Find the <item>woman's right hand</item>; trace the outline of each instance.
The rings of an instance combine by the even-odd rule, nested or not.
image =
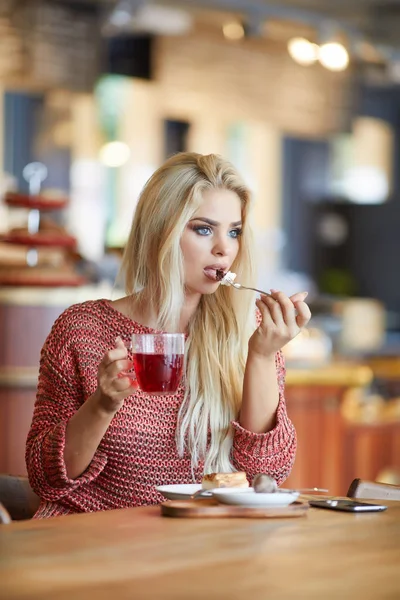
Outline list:
[[[132,368],[132,363],[128,358],[127,348],[121,338],[117,337],[115,344],[115,348],[106,352],[99,366],[97,377],[98,386],[94,395],[101,408],[109,413],[116,413],[121,407],[125,398],[132,394],[138,387],[133,379],[123,374]]]

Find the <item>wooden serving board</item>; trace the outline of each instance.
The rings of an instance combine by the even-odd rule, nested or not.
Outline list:
[[[182,518],[223,518],[227,517],[236,518],[285,518],[305,516],[309,507],[308,503],[300,502],[295,502],[285,507],[270,507],[266,508],[258,507],[245,507],[219,504],[214,498],[209,499],[168,501],[161,503],[161,514],[164,516]]]

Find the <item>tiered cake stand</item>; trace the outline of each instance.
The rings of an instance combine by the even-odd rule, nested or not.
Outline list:
[[[71,258],[76,248],[76,240],[63,229],[49,219],[43,218],[43,213],[65,209],[68,202],[66,198],[49,198],[39,194],[41,183],[47,175],[47,168],[40,163],[31,163],[24,168],[24,177],[29,182],[30,194],[25,194],[12,192],[8,192],[5,197],[6,204],[12,208],[27,208],[27,222],[26,227],[11,230],[1,237],[1,241],[9,244],[10,254],[22,256],[22,261],[0,266],[0,285],[19,286],[78,286],[85,283],[84,278],[75,273],[73,262]]]

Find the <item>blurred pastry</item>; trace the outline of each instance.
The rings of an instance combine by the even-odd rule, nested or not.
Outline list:
[[[68,202],[67,198],[63,197],[51,197],[43,195],[37,195],[33,196],[16,192],[8,191],[5,196],[5,203],[10,206],[32,209],[47,210],[58,210],[64,208]]]
[[[253,478],[252,485],[253,488],[256,493],[273,493],[278,490],[278,486],[276,480],[266,474],[258,474]]]
[[[41,229],[36,233],[29,233],[28,228],[16,228],[11,230],[2,237],[3,242],[17,244],[26,245],[32,247],[43,246],[75,248],[76,244],[76,239],[72,236],[66,233],[61,233],[57,230],[47,230]]]
[[[241,488],[250,487],[245,472],[234,472],[232,473],[213,473],[204,475],[202,481],[202,489],[209,489],[231,487],[243,487]]]
[[[13,244],[0,241],[0,267],[25,267],[29,264],[28,255],[31,250],[31,246]],[[65,252],[63,249],[50,247],[42,247],[37,250],[37,255],[36,266],[44,266],[61,267],[65,262]]]
[[[52,287],[67,286],[79,286],[85,284],[85,279],[74,271],[69,265],[56,268],[48,267],[28,267],[22,268],[4,267],[0,266],[0,285],[15,286],[48,286]]]

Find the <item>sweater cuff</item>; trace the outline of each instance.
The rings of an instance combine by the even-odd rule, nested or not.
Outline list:
[[[238,422],[234,421],[231,423],[234,431],[233,447],[235,451],[242,455],[251,456],[255,458],[273,456],[283,451],[281,450],[292,443],[295,436],[293,425],[287,415],[285,400],[283,394],[279,394],[279,401],[276,416],[276,424],[273,429],[265,433],[259,433],[251,432],[243,428]]]
[[[46,466],[45,471],[46,483],[51,488],[59,490],[65,489],[66,492],[79,487],[94,480],[103,470],[107,462],[107,457],[105,453],[97,449],[90,463],[84,472],[80,476],[75,479],[70,479],[67,474],[64,458],[64,452],[67,422],[59,422],[46,436],[44,440],[42,449]]]

